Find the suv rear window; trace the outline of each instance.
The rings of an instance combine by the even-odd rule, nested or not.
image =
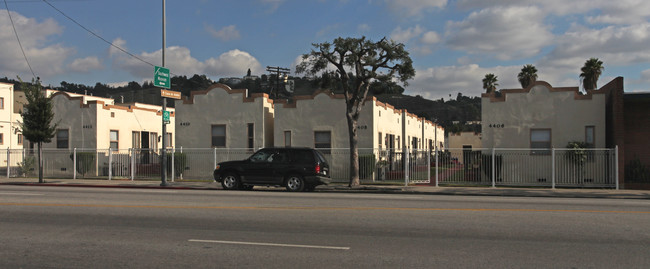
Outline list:
[[[314,159],[314,154],[309,150],[294,150],[292,156],[293,154],[293,161],[297,163],[306,163],[310,164],[314,163],[315,157]]]
[[[327,163],[327,162],[326,158],[322,155],[322,153],[317,150],[315,152],[318,159],[320,163]]]

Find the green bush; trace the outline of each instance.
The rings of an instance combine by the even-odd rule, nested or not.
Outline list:
[[[588,155],[587,151],[585,150],[588,146],[585,142],[573,141],[575,142],[570,142],[567,144],[567,148],[572,150],[567,151],[565,158],[570,162],[578,166],[582,166],[587,161]]]
[[[95,161],[95,153],[93,152],[77,152],[76,155],[76,171],[82,175],[83,178],[87,172],[91,171]],[[70,155],[70,159],[74,161],[74,153]]]
[[[182,174],[186,167],[187,163],[187,155],[184,153],[178,152],[173,153],[174,159],[174,166],[175,176],[179,176]],[[171,154],[167,154],[166,156],[167,160],[167,173],[170,174],[172,173],[171,160],[172,155]]]
[[[373,175],[374,170],[376,166],[376,159],[374,154],[368,154],[366,155],[360,155],[359,158],[359,175],[360,179],[371,179]]]
[[[36,161],[34,156],[28,156],[24,158],[23,162],[21,162],[18,164],[19,174],[23,176],[24,177],[26,177],[29,172],[33,170],[34,170],[35,162]]]

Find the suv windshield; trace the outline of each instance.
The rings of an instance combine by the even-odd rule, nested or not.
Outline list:
[[[251,156],[250,159],[253,162],[271,162],[272,160],[272,158],[273,152],[268,150],[260,150]]]

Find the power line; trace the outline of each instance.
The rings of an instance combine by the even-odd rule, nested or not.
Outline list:
[[[14,32],[21,50],[25,60],[33,76],[33,79],[36,79],[36,76],[29,62],[17,32],[10,12],[8,7],[7,0],[4,0],[5,5],[11,22]]]
[[[155,66],[155,65],[142,59],[135,55],[116,45],[95,33],[84,26],[54,6],[46,0],[41,0],[61,14],[76,24],[80,27],[101,40],[113,47],[134,58],[151,66]],[[6,4],[6,0],[5,0],[5,4]]]

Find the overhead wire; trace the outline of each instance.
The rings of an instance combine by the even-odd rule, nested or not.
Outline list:
[[[16,37],[21,50],[25,60],[33,76],[33,80],[37,78],[29,62],[23,47],[16,29],[7,3],[7,0],[4,0],[5,6],[7,11]]]
[[[46,0],[41,0],[44,2],[54,9],[55,10],[74,23],[91,34],[96,37],[113,47],[134,58],[138,60],[151,66],[155,66],[155,65],[137,56],[118,46],[107,40],[84,26],[54,6]]]

